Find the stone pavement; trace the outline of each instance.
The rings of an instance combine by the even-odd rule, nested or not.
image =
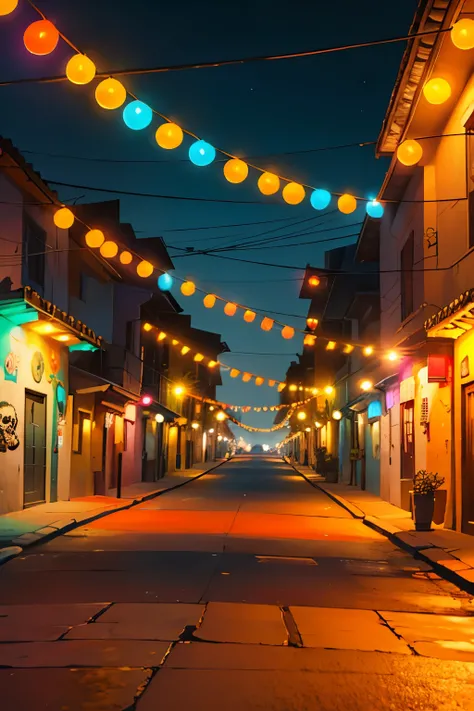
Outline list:
[[[347,509],[354,517],[362,520],[367,525],[388,537],[395,543],[431,564],[438,573],[470,593],[474,593],[474,537],[469,535],[434,525],[432,530],[428,532],[415,531],[411,513],[404,510],[385,501],[380,497],[354,486],[338,483],[326,483],[324,478],[308,467],[292,463],[290,464],[311,483],[326,492],[329,496]]]
[[[0,678],[2,709],[81,710],[105,711],[124,709],[173,711],[182,708],[261,709],[349,708],[361,711],[370,708],[398,711],[414,708],[472,708],[468,703],[474,666],[474,617],[464,616],[389,612],[368,610],[210,602],[206,604],[97,602],[85,604],[0,605]],[[387,694],[398,685],[396,699]],[[327,692],[332,684],[329,706]]]
[[[226,460],[218,460],[207,465],[199,464],[191,469],[172,473],[155,482],[141,482],[123,487],[121,499],[116,498],[116,489],[109,490],[109,496],[91,496],[75,498],[69,501],[61,501],[43,504],[16,512],[0,515],[0,563],[18,554],[24,547],[45,540],[106,515],[128,508],[133,505],[155,497],[161,493],[181,486],[206,473]]]

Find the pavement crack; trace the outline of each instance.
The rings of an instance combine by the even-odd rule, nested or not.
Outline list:
[[[414,656],[421,656],[414,647],[414,646],[405,640],[402,635],[396,632],[395,628],[391,626],[389,622],[383,617],[381,613],[376,610],[374,610],[375,613],[379,618],[383,626],[387,628],[401,641],[408,647]]]

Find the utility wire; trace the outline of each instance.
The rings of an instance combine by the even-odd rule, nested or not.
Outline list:
[[[421,37],[425,37],[450,32],[451,28],[421,32],[369,41],[296,52],[271,55],[262,55],[222,60],[174,65],[139,68],[117,69],[96,73],[98,79],[111,77],[155,74],[196,69],[213,68],[266,61],[275,61],[309,57],[356,49],[365,48],[408,41]],[[0,86],[9,86],[25,84],[38,84],[63,82],[68,80],[66,75],[55,75],[57,76],[34,77],[12,80],[5,80],[0,82]],[[75,52],[80,52],[62,34],[61,36],[68,44],[73,47]],[[43,13],[29,0],[28,1],[44,19]]]

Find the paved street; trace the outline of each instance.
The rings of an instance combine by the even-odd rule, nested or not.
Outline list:
[[[199,480],[126,511],[113,514],[31,550],[0,568],[0,695],[2,711],[124,711],[233,710],[252,709],[340,711],[434,709],[474,709],[472,682],[474,671],[474,604],[469,596],[438,577],[426,563],[414,559],[362,523],[277,458],[241,456]]]

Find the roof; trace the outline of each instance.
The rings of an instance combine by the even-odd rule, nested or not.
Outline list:
[[[406,129],[416,105],[426,78],[435,59],[444,36],[440,31],[449,28],[457,17],[464,0],[420,0],[409,33],[412,34],[433,31],[432,35],[426,35],[409,40],[402,58],[398,74],[376,147],[376,152],[378,156],[394,153],[400,141],[403,140]]]

